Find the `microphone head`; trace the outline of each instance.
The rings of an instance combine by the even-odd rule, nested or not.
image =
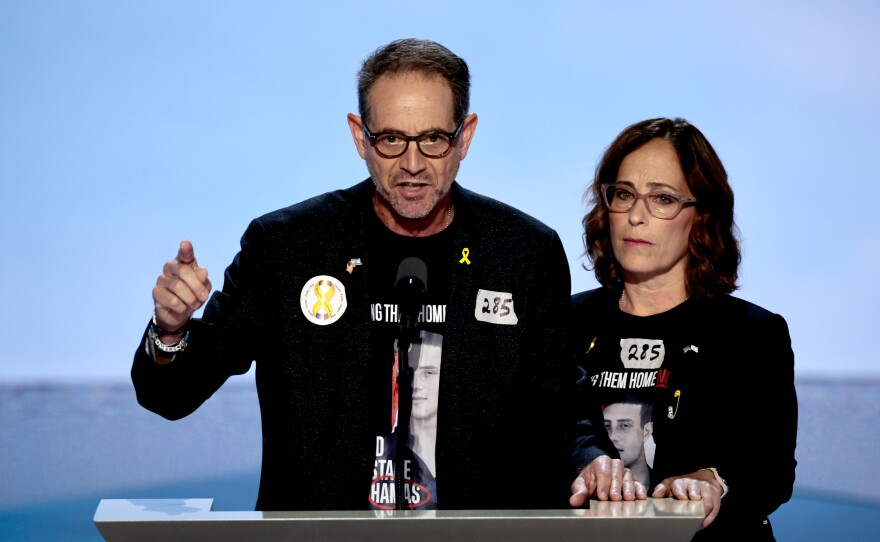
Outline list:
[[[410,296],[411,295],[419,296],[424,294],[427,289],[427,266],[425,262],[419,258],[415,257],[408,257],[401,261],[399,266],[395,283],[395,289],[398,293]]]

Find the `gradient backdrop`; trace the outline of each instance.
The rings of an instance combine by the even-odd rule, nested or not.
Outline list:
[[[131,358],[152,309],[150,289],[181,238],[190,238],[218,288],[242,233],[254,216],[366,178],[366,170],[351,141],[344,115],[356,109],[355,75],[362,59],[378,46],[399,37],[424,37],[442,42],[469,61],[473,74],[472,106],[481,121],[459,178],[462,185],[517,206],[556,228],[566,246],[576,292],[597,285],[581,264],[581,195],[603,150],[627,124],[656,116],[682,116],[696,124],[714,144],[728,168],[737,199],[737,219],[744,238],[740,295],[787,317],[793,337],[801,414],[795,499],[772,516],[780,540],[879,540],[880,372],[876,345],[880,246],[878,162],[880,145],[880,3],[872,0],[548,2],[296,2],[0,0],[0,540],[97,540],[91,519],[99,498],[216,496],[219,510],[252,508],[259,478],[260,444],[259,413],[252,376],[234,379],[186,420],[170,423],[137,406],[128,376]],[[732,369],[749,401],[748,383],[761,375],[738,374]]]
[[[0,381],[126,379],[132,353],[151,310],[150,291],[164,261],[174,256],[179,239],[190,238],[218,288],[245,226],[254,216],[366,178],[366,170],[351,141],[344,115],[356,109],[355,74],[361,60],[377,46],[396,38],[413,36],[437,39],[468,60],[473,72],[472,110],[481,116],[474,143],[458,177],[462,185],[517,206],[557,229],[567,248],[575,292],[595,286],[592,274],[582,269],[580,219],[585,209],[581,195],[604,148],[625,125],[654,116],[683,116],[698,126],[716,147],[728,168],[737,198],[737,219],[745,241],[740,295],[785,316],[790,324],[799,375],[880,376],[874,338],[880,294],[875,282],[880,269],[877,162],[880,145],[880,6],[874,1],[740,2],[380,2],[125,2],[2,0],[0,4],[0,228],[4,259],[0,271]]]

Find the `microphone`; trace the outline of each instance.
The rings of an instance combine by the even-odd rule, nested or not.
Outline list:
[[[395,462],[395,508],[399,510],[409,509],[407,482],[404,477],[404,465],[411,455],[408,448],[409,432],[409,421],[412,405],[412,370],[409,363],[408,352],[410,345],[418,338],[418,316],[420,307],[425,299],[427,288],[427,266],[424,261],[416,257],[407,257],[400,263],[395,284],[395,290],[398,306],[400,326],[399,339],[397,343],[398,350],[398,367],[397,384],[398,394]]]
[[[397,298],[402,333],[408,336],[417,329],[419,311],[424,300],[427,290],[427,266],[424,261],[416,257],[407,257],[400,263],[395,284],[395,290]]]

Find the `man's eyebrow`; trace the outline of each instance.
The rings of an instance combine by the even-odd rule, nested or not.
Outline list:
[[[432,127],[420,132],[417,134],[409,134],[403,130],[392,128],[386,127],[380,128],[382,129],[373,130],[374,134],[388,133],[392,133],[399,134],[407,136],[412,135],[422,135],[432,133],[452,133],[441,127]]]

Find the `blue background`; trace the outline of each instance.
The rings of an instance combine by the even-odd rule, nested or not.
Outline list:
[[[872,457],[880,442],[876,423],[880,369],[874,336],[880,302],[876,164],[880,148],[880,5],[872,1],[697,1],[392,3],[334,2],[129,2],[0,0],[0,232],[3,249],[0,296],[0,538],[21,539],[50,510],[73,539],[76,529],[86,529],[98,497],[217,496],[223,508],[251,507],[260,461],[258,415],[249,375],[215,396],[196,417],[172,424],[137,408],[127,378],[131,356],[152,308],[150,289],[181,238],[191,239],[217,287],[251,217],[366,178],[366,170],[351,141],[344,115],[356,109],[355,76],[361,60],[383,42],[410,36],[436,39],[469,61],[473,75],[472,108],[481,118],[470,153],[458,176],[462,185],[519,207],[558,230],[570,260],[574,292],[596,286],[592,274],[581,269],[581,196],[606,145],[631,122],[658,116],[685,116],[705,133],[726,163],[737,198],[736,215],[744,240],[740,295],[786,317],[791,329],[801,403],[797,502],[783,508],[790,534],[839,504],[810,500],[817,496],[857,503],[834,517],[850,519],[880,502],[880,479]]]
[[[132,345],[151,312],[150,292],[163,263],[174,256],[180,238],[192,239],[200,263],[209,269],[217,287],[250,218],[367,177],[344,120],[356,108],[355,75],[361,60],[377,46],[403,36],[437,39],[468,60],[473,72],[473,110],[481,116],[472,149],[458,176],[462,185],[513,204],[556,228],[566,245],[576,292],[596,285],[591,274],[580,268],[582,195],[603,149],[629,123],[657,116],[683,116],[698,126],[716,147],[728,169],[737,199],[737,219],[745,241],[740,295],[785,316],[790,324],[799,374],[880,375],[876,349],[870,347],[880,294],[875,284],[880,265],[876,161],[880,145],[880,5],[873,1],[739,2],[470,2],[465,5],[194,1],[192,2],[0,1],[0,222],[4,264],[0,270],[0,380],[125,378]]]

